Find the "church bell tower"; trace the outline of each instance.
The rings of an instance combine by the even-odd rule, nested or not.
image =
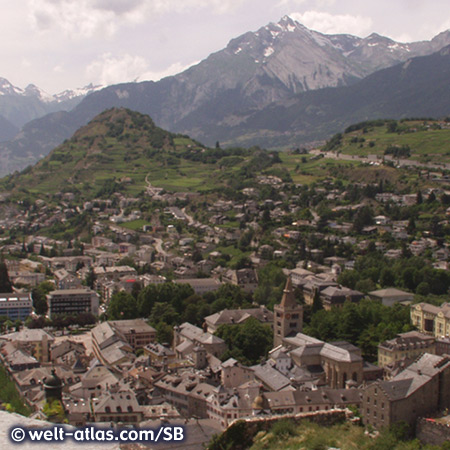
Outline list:
[[[297,333],[302,332],[303,326],[303,306],[296,301],[295,298],[290,276],[287,280],[286,285],[283,292],[283,296],[280,304],[274,306],[274,347],[280,346],[283,342],[283,338],[290,336],[295,336]]]

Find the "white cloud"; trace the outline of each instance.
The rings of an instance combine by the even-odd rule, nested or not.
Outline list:
[[[291,7],[295,5],[296,6],[302,5],[306,3],[312,3],[317,7],[321,8],[325,8],[333,6],[336,2],[336,0],[314,0],[314,3],[309,0],[280,0],[278,4],[278,6],[289,6]]]
[[[28,70],[31,66],[32,68],[32,64],[30,60],[26,58],[23,58],[21,62],[21,66],[22,68]]]
[[[118,57],[106,52],[97,60],[88,65],[86,69],[86,76],[96,84],[108,85],[131,81],[135,80],[148,70],[149,66],[148,62],[142,56],[133,56],[129,54],[125,54]]]
[[[130,24],[141,23],[152,16],[167,13],[180,13],[197,9],[203,9],[220,14],[229,12],[242,4],[246,0],[186,0],[182,1],[176,0],[29,0],[29,18],[32,25],[36,30],[43,32],[58,29],[71,38],[87,38],[97,35],[113,36],[120,27]]]
[[[58,29],[64,34],[73,38],[80,37],[92,37],[93,35],[100,34],[110,36],[114,34],[116,30],[116,25],[114,19],[114,12],[96,8],[91,5],[88,0],[30,0],[30,20],[35,29],[42,32]]]
[[[157,81],[168,76],[175,75],[182,72],[192,66],[199,62],[195,62],[191,64],[184,65],[178,62],[171,65],[165,69],[160,71],[147,71],[138,77],[138,81],[148,81],[150,80]]]
[[[59,65],[57,65],[53,67],[53,72],[58,74],[63,73],[64,73],[64,69],[63,66]]]
[[[196,63],[185,65],[178,62],[172,64],[168,67],[159,71],[151,70],[149,62],[144,58],[140,56],[134,56],[129,54],[125,54],[118,57],[106,52],[97,60],[88,65],[86,69],[86,77],[95,84],[105,85],[109,85],[133,81],[157,81],[165,77],[177,74],[185,70]]]
[[[368,17],[349,15],[350,14],[339,15],[335,15],[325,12],[309,10],[303,13],[294,12],[289,16],[311,29],[327,34],[337,34],[346,33],[360,36],[364,36],[371,31],[372,25],[372,19]]]

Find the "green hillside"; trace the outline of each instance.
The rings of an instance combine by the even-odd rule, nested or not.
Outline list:
[[[285,182],[308,184],[331,177],[341,179],[344,183],[363,180],[377,183],[381,178],[394,185],[407,173],[385,166],[370,167],[361,157],[372,155],[383,156],[387,150],[406,152],[403,156],[423,162],[450,162],[450,128],[446,122],[426,121],[375,121],[354,125],[335,136],[321,150],[340,154],[353,155],[354,159],[328,158],[321,154],[308,154],[302,151],[280,152],[267,152],[256,147],[221,149],[219,145],[214,148],[208,148],[186,136],[173,134],[155,126],[151,117],[122,108],[105,111],[75,133],[71,139],[66,141],[34,166],[0,180],[0,189],[20,198],[25,196],[46,197],[65,192],[79,194],[80,199],[105,198],[117,192],[132,196],[142,194],[150,184],[170,191],[193,192],[210,192],[229,188],[231,195],[245,187],[257,187],[259,175],[273,175]],[[419,182],[417,173],[411,171],[407,172],[408,182]]]
[[[323,149],[350,155],[361,156],[376,155],[380,156],[389,155],[403,159],[417,160],[423,163],[445,163],[450,162],[450,123],[445,121],[425,120],[404,120],[400,121],[386,120],[364,122],[348,127],[345,131],[334,136]]]
[[[14,195],[21,195],[47,196],[67,192],[78,194],[84,199],[100,197],[108,197],[116,191],[128,195],[139,195],[150,185],[172,191],[190,191],[197,192],[212,191],[227,187],[235,189],[237,184],[243,187],[242,183],[250,182],[270,168],[282,164],[276,153],[264,151],[256,147],[248,149],[238,148],[222,150],[219,145],[212,149],[208,148],[186,136],[173,134],[157,127],[149,116],[121,108],[107,110],[95,118],[87,125],[78,130],[71,139],[66,141],[34,166],[4,178],[0,182],[0,189]],[[280,167],[281,176],[290,176]]]

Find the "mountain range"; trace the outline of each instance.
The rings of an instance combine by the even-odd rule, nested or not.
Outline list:
[[[52,96],[31,83],[24,90],[14,85],[4,78],[0,78],[0,112],[1,120],[6,121],[14,128],[20,128],[28,122],[34,119],[42,117],[50,113],[65,110],[67,111],[73,109],[86,96],[102,88],[102,86],[94,86],[91,84],[83,88],[71,90],[66,90]],[[4,140],[5,135],[0,128],[0,141]]]
[[[112,86],[90,93],[70,111],[59,111],[26,123],[15,137],[0,145],[0,174],[22,168],[45,155],[53,148],[98,114],[111,107],[124,107],[150,115],[158,125],[168,130],[189,135],[209,145],[219,140],[223,145],[240,144],[247,145],[256,144],[267,147],[301,145],[328,137],[344,125],[386,114],[393,117],[448,114],[449,86],[444,82],[449,58],[448,51],[442,49],[450,44],[450,31],[442,32],[430,41],[402,44],[376,34],[363,38],[347,35],[328,35],[310,30],[287,16],[276,22],[232,40],[225,49],[211,55],[203,61],[181,73],[155,82],[126,83]],[[0,100],[0,115],[17,126],[3,111]],[[0,134],[5,127],[0,119]],[[430,60],[423,59],[435,54]]]

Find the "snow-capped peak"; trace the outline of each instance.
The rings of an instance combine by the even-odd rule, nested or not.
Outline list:
[[[23,95],[24,91],[21,89],[12,85],[8,80],[4,78],[0,78],[0,95]]]
[[[51,103],[49,102],[55,101],[54,100],[53,96],[49,94],[35,85],[33,84],[29,84],[22,93],[26,96],[34,97],[32,96],[37,97],[42,101],[46,103]]]
[[[100,90],[106,87],[101,85],[94,86],[92,83],[82,88],[78,88],[70,90],[66,90],[53,96],[54,101],[60,102],[70,100],[82,96],[86,96],[91,93]]]
[[[71,90],[67,90],[55,95],[50,94],[33,84],[29,84],[24,90],[13,85],[5,78],[0,78],[0,96],[22,96],[38,98],[41,102],[48,103],[57,102],[59,103],[79,97],[83,97],[95,91],[103,89],[106,86],[94,86],[92,83],[84,87]]]

